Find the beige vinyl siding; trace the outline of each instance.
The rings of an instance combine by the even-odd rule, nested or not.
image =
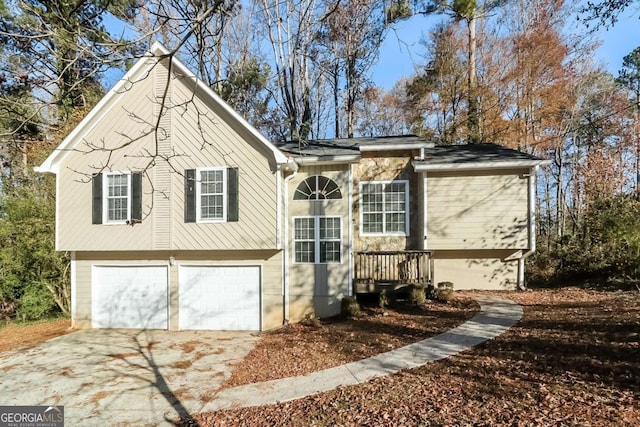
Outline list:
[[[426,174],[427,198],[427,226],[426,247],[433,250],[446,249],[526,249],[528,240],[528,171],[512,171],[500,172],[462,172],[430,173]]]
[[[261,144],[230,125],[224,112],[205,104],[197,98],[193,98],[192,89],[184,84],[178,79],[174,79],[172,97],[174,104],[180,106],[173,110],[172,130],[173,146],[175,151],[184,155],[174,158],[173,165],[179,173],[187,169],[221,166],[239,167],[239,222],[207,224],[184,223],[184,178],[178,174],[174,174],[172,193],[172,210],[175,214],[173,225],[173,248],[178,250],[185,249],[212,249],[217,250],[262,249],[276,248],[277,227],[276,176],[269,161],[272,156],[267,156]]]
[[[303,318],[305,314],[312,312],[321,317],[325,317],[338,314],[341,298],[348,295],[351,279],[349,275],[349,229],[350,225],[348,219],[349,205],[348,192],[349,178],[349,165],[334,165],[330,166],[305,166],[300,168],[297,174],[289,183],[288,193],[289,207],[289,218],[287,222],[289,229],[289,242],[290,252],[289,269],[290,321],[297,321]],[[317,264],[295,263],[294,224],[294,217],[329,216],[341,218],[342,257],[342,263]],[[316,201],[300,200],[293,200],[294,193],[299,184],[307,178],[316,175],[321,175],[334,180],[342,192],[342,200],[320,200]]]
[[[441,250],[434,252],[434,280],[435,284],[445,281],[452,282],[455,290],[473,289],[484,290],[515,290],[517,283],[517,260],[509,261],[503,261],[514,253],[510,250],[473,250],[451,251]]]
[[[261,266],[261,289],[262,329],[271,329],[281,326],[283,322],[282,269],[282,252],[272,251],[245,251],[241,252],[227,251],[200,251],[175,252],[153,251],[149,252],[76,252],[76,284],[77,288],[76,299],[76,318],[73,325],[78,328],[91,328],[91,288],[92,266],[97,265],[103,266],[107,265],[120,266],[164,265],[169,267],[169,329],[178,330],[178,266],[183,265],[242,266],[246,265]],[[169,257],[176,259],[173,267],[169,265]]]
[[[57,249],[62,250],[152,250],[154,213],[149,208],[153,205],[148,178],[143,176],[143,221],[134,227],[123,225],[92,225],[92,192],[91,175],[98,172],[142,170],[150,160],[142,157],[144,147],[154,147],[154,137],[152,128],[153,110],[149,104],[149,98],[153,92],[153,79],[145,79],[132,84],[128,90],[122,92],[118,99],[118,105],[107,112],[85,136],[77,148],[65,157],[57,177],[59,181],[58,204],[58,236]],[[117,149],[112,155],[105,149]]]
[[[116,101],[84,138],[88,143],[117,150],[110,153],[103,150],[91,150],[85,142],[65,158],[59,172],[58,250],[93,251],[208,250],[264,250],[277,248],[277,228],[276,177],[273,153],[220,108],[206,103],[193,94],[193,85],[187,86],[178,78],[172,77],[158,132],[153,132],[164,91],[167,69],[162,63],[151,70],[151,77],[133,83]],[[184,222],[184,170],[219,166],[239,168],[239,222],[201,224]],[[103,169],[117,171],[146,170],[143,180],[143,222],[132,227],[124,225],[91,225],[92,199],[91,174]],[[161,156],[151,161],[156,149]]]

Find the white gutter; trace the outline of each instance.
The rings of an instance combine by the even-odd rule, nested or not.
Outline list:
[[[298,174],[298,168],[296,163],[292,162],[291,174],[284,179],[284,217],[285,219],[284,234],[283,269],[282,273],[283,279],[283,286],[282,290],[283,298],[283,324],[287,324],[289,321],[289,315],[290,295],[289,284],[290,280],[289,269],[290,246],[289,241],[289,223],[288,219],[289,215],[288,205],[289,197],[289,182]]]
[[[324,156],[303,156],[295,157],[295,160],[298,164],[303,165],[311,164],[320,166],[323,165],[329,165],[342,164],[355,163],[359,162],[361,158],[360,154],[356,154],[352,155]]]
[[[518,259],[518,281],[517,285],[519,290],[526,290],[526,286],[524,278],[525,270],[525,259],[534,253],[536,248],[536,229],[535,224],[536,220],[535,213],[535,199],[536,189],[537,173],[540,166],[535,166],[530,169],[528,196],[528,207],[529,211],[528,220],[528,250],[521,255]]]
[[[455,163],[429,164],[424,164],[417,162],[412,163],[416,172],[433,171],[455,171],[472,170],[495,169],[506,169],[526,167],[531,168],[550,164],[550,160],[504,160],[506,161],[483,162]]]

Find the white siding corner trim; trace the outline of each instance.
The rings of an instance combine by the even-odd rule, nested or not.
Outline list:
[[[71,298],[71,319],[72,323],[71,326],[75,328],[75,322],[77,314],[77,294],[76,257],[76,252],[72,251],[70,254],[70,276]]]

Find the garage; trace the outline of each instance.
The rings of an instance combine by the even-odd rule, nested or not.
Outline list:
[[[168,329],[168,271],[167,266],[92,266],[92,327],[100,328],[164,329]]]
[[[260,330],[261,320],[261,314],[260,281],[261,271],[259,266],[179,266],[179,329],[222,330]]]

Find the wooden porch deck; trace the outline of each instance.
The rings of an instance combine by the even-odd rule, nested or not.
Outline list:
[[[431,251],[423,250],[405,250],[401,251],[371,251],[355,252],[355,263],[354,292],[359,293],[367,293],[378,292],[389,288],[396,289],[412,284],[433,285],[434,262]]]

